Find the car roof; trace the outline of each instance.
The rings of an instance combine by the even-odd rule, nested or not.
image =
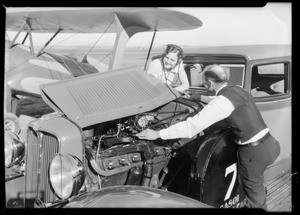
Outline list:
[[[241,55],[245,56],[248,60],[253,60],[270,58],[291,56],[291,45],[289,44],[267,44],[265,45],[241,45],[225,46],[207,47],[198,49],[195,53],[200,54],[212,54],[237,55]],[[192,55],[194,54],[190,54],[188,55]]]

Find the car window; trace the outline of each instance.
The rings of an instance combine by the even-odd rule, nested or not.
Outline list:
[[[197,64],[187,65],[186,65],[185,69],[188,73],[188,77],[190,84],[191,87],[201,87],[203,84],[202,75],[203,65],[196,63]],[[189,70],[188,72],[187,70],[187,66]]]
[[[228,85],[231,86],[240,85],[238,86],[243,86],[244,74],[245,69],[245,65],[241,64],[220,64],[225,70],[227,73],[227,74],[229,77]]]
[[[251,94],[254,98],[263,97],[267,97],[281,95],[286,94],[288,91],[288,69],[287,63],[278,63],[274,64],[262,65],[257,65],[252,68],[251,87]]]
[[[245,69],[245,65],[241,64],[218,64],[221,66],[225,69],[226,72],[229,77],[228,85],[230,86],[237,85],[243,86],[244,73]],[[191,88],[199,88],[203,87],[203,82],[202,77],[203,73],[202,72],[206,65],[201,63],[198,63],[194,64],[187,64],[186,63],[185,68],[190,84]]]

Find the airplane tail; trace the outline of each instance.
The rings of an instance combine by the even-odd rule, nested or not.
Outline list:
[[[77,59],[66,55],[64,56],[57,55],[52,53],[46,52],[46,54],[48,54],[50,56],[56,61],[66,68],[74,77],[76,77],[89,74],[98,73],[99,71],[93,66],[89,63],[88,62],[86,58],[83,62],[78,61]]]
[[[94,66],[99,72],[103,72],[108,70],[108,65],[104,63],[100,62],[98,62],[100,61],[90,56],[86,55],[85,55],[82,60],[83,63],[88,63]]]

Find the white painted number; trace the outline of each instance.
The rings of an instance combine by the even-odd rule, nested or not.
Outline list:
[[[236,179],[237,175],[237,164],[235,163],[226,168],[225,174],[225,178],[229,173],[233,172],[233,176],[229,187],[228,189],[225,197],[224,200],[225,202],[231,195],[231,193],[233,189]]]

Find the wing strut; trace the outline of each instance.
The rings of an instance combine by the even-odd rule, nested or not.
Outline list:
[[[156,30],[154,30],[154,32],[151,43],[149,49],[146,60],[144,70],[146,70],[146,68],[149,57],[152,47],[154,39],[156,34]]]
[[[30,51],[33,56],[34,54],[34,49],[32,37],[31,30],[31,25],[30,18],[27,18],[22,25],[17,33],[13,39],[10,44],[9,49],[12,48],[16,40],[19,36],[22,31],[25,27],[26,24],[28,26],[27,31],[27,33],[25,37],[22,42],[22,44],[24,43],[28,35],[29,35],[30,43]]]
[[[149,31],[150,29],[149,27],[138,24],[135,22],[119,14],[115,14],[115,19],[117,26],[117,35],[114,46],[112,54],[112,57],[109,64],[109,70],[120,68],[123,58],[127,42],[133,35],[139,32]]]
[[[26,24],[26,22],[24,22],[19,30],[13,39],[10,44],[9,49],[12,48],[13,44],[14,44],[16,39],[17,39],[19,35],[22,31],[24,28]]]
[[[29,35],[30,43],[30,49],[31,55],[34,55],[34,49],[32,37],[31,30],[31,22],[29,17],[28,19],[27,17],[26,22],[28,26],[28,30],[27,31]]]
[[[22,42],[22,44],[24,44],[28,36],[28,32],[27,32]]]
[[[56,36],[59,32],[63,30],[64,29],[59,28],[55,33],[48,41],[37,54],[36,56],[39,57],[42,53],[44,50]]]

